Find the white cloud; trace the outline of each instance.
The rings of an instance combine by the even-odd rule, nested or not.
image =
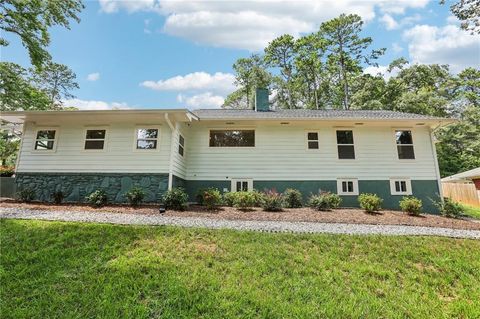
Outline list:
[[[381,65],[377,66],[369,66],[364,69],[364,74],[369,74],[373,76],[378,76],[378,75],[382,76],[385,80],[389,80],[392,77],[397,75],[399,71],[398,69],[394,69],[390,72],[388,72],[388,66],[384,66]]]
[[[177,101],[185,104],[189,108],[196,109],[203,108],[201,109],[212,108],[219,108],[224,104],[224,99],[222,96],[216,95],[211,92],[207,92],[200,94],[191,96],[187,96],[180,94],[177,97]]]
[[[235,79],[234,74],[218,72],[214,74],[210,74],[205,72],[195,72],[182,76],[177,76],[163,80],[155,81],[145,81],[140,84],[141,86],[155,90],[162,91],[190,91],[207,90],[219,93],[231,93],[235,88],[234,83]]]
[[[80,110],[98,110],[121,109],[128,109],[130,108],[126,103],[122,102],[121,103],[117,102],[109,102],[90,100],[73,99],[69,99],[62,102],[65,107],[74,107]]]
[[[414,27],[405,31],[403,35],[405,40],[409,41],[408,49],[410,57],[413,63],[436,64],[449,64],[453,72],[458,72],[467,67],[480,67],[480,35],[472,35],[462,30],[457,25],[449,25],[441,27],[426,25],[417,25]]]
[[[399,25],[393,17],[389,14],[384,14],[380,19],[380,20],[385,26],[387,30],[393,30],[398,28],[399,26]]]
[[[153,0],[131,1],[100,0],[101,12],[113,13],[123,9],[129,13],[146,11],[155,12],[165,17],[163,31],[168,34],[188,39],[196,43],[222,47],[245,49],[254,51],[262,49],[267,43],[280,35],[287,33],[297,36],[303,33],[316,31],[321,22],[334,18],[343,13],[355,13],[359,15],[366,21],[372,20],[375,16],[375,11],[392,14],[403,14],[406,8],[420,8],[425,7],[429,0],[374,0],[368,1],[346,0],[342,1],[334,0],[316,0],[282,1],[278,0],[208,1],[187,1]]]
[[[387,30],[393,30],[405,27],[413,24],[421,20],[421,15],[417,14],[410,16],[405,17],[401,19],[400,19],[398,23],[390,14],[385,14],[378,20],[384,24]]]
[[[401,47],[397,42],[393,42],[395,43],[392,43],[392,49],[394,53],[399,53],[403,51],[403,47]]]
[[[89,81],[96,81],[100,79],[100,73],[96,72],[97,73],[92,73],[88,74],[87,79]]]

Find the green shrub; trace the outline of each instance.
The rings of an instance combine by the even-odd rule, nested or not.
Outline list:
[[[299,190],[290,188],[287,188],[283,194],[284,201],[285,203],[285,207],[290,208],[297,208],[302,207],[303,197],[302,199],[302,194]]]
[[[312,195],[309,200],[309,206],[315,209],[322,211],[327,211],[339,207],[342,201],[339,195],[331,193],[332,192],[323,192],[317,195]]]
[[[282,211],[283,209],[283,196],[275,190],[267,190],[263,196],[262,207],[264,211],[268,211],[273,212]]]
[[[34,189],[27,187],[22,189],[16,193],[16,196],[20,201],[25,202],[30,202],[34,200],[36,194],[34,190]]]
[[[234,201],[236,196],[236,192],[228,192],[223,194],[223,204],[227,206],[232,207],[234,206]]]
[[[15,171],[14,167],[4,166],[0,166],[0,176],[3,177],[11,177],[15,172]]]
[[[366,212],[371,213],[379,211],[383,202],[383,198],[382,200],[378,195],[374,194],[367,193],[363,193],[358,196],[358,201],[360,205],[360,207],[366,211]]]
[[[204,193],[208,188],[202,188],[198,190],[195,196],[196,202],[199,205],[204,205],[203,197]]]
[[[173,188],[165,193],[162,198],[164,204],[166,209],[177,210],[183,211],[187,208],[188,196],[184,190],[185,189],[178,187],[180,188]]]
[[[54,191],[51,195],[51,197],[54,203],[57,204],[57,205],[62,203],[65,197],[65,194],[61,191]]]
[[[100,207],[105,206],[105,205],[107,202],[107,196],[106,192],[102,189],[98,189],[90,194],[85,198],[87,202],[88,203],[94,207]]]
[[[402,199],[399,203],[400,208],[405,212],[411,215],[417,216],[420,215],[422,208],[422,201],[419,199],[415,197],[411,196],[407,196],[402,198]]]
[[[222,196],[220,191],[216,188],[210,188],[203,190],[203,193],[199,194],[202,198],[202,202],[209,210],[213,210],[216,206],[221,204],[222,200]]]
[[[264,198],[265,194],[262,192],[256,191],[258,190],[249,191],[252,193],[252,194],[254,198],[254,207],[261,207],[264,200]]]
[[[250,209],[256,205],[257,204],[258,196],[254,192],[250,191],[240,191],[242,192],[237,192],[235,193],[233,202],[233,206],[241,210],[246,210]]]
[[[142,202],[145,197],[145,192],[142,188],[137,186],[130,189],[125,195],[128,201],[131,206],[136,207]]]
[[[451,200],[450,198],[445,197],[444,196],[443,201],[438,202],[434,202],[434,203],[437,207],[442,215],[446,217],[455,218],[457,218],[465,214],[465,208],[460,204]]]

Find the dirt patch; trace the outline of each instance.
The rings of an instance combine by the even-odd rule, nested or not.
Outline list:
[[[297,222],[347,223],[362,224],[387,225],[402,225],[451,228],[458,229],[463,229],[480,230],[480,222],[459,219],[455,219],[432,215],[410,216],[402,212],[396,211],[385,210],[378,214],[368,214],[359,209],[337,209],[330,211],[322,212],[307,208],[286,209],[281,212],[265,212],[258,208],[250,211],[240,211],[231,207],[221,207],[214,211],[209,211],[203,206],[191,205],[187,211],[167,211],[164,216],[197,217],[230,220],[284,221]],[[135,214],[159,215],[158,205],[145,205],[135,208],[125,205],[112,205],[99,208],[93,208],[89,206],[77,204],[68,204],[56,205],[44,203],[31,203],[27,204],[10,201],[5,201],[1,203],[1,207],[22,208],[40,210],[49,210],[101,212]]]

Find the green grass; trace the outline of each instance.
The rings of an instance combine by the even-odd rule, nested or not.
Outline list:
[[[475,207],[463,204],[462,205],[465,210],[465,214],[471,217],[476,219],[480,219],[480,207]]]
[[[480,241],[429,237],[404,237],[270,234],[224,230],[185,229],[170,227],[146,227],[31,221],[1,220],[0,318],[219,318],[306,318],[310,317],[349,318],[480,318]]]

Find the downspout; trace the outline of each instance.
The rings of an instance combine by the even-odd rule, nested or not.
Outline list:
[[[430,128],[430,135],[432,151],[434,156],[434,160],[435,170],[438,188],[439,192],[440,199],[443,203],[443,192],[441,182],[441,178],[439,170],[438,159],[435,145],[433,132],[439,127],[441,126],[441,123],[431,130]]]
[[[19,148],[15,165],[15,176],[16,178],[18,168],[19,166],[21,154],[23,150],[23,144],[25,136],[27,122],[24,122],[22,128],[22,133]]]
[[[165,112],[165,119],[171,131],[171,146],[169,164],[168,186],[168,190],[171,190],[173,187],[173,165],[174,159],[175,139],[175,128],[171,121],[170,122],[169,114]]]

